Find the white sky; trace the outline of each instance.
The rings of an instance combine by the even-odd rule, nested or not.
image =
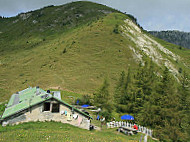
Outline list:
[[[101,3],[119,10],[123,12],[126,12],[133,15],[134,16],[138,19],[138,22],[144,29],[149,30],[178,30],[183,31],[190,32],[190,0],[88,0],[94,2]],[[41,8],[45,6],[52,5],[60,5],[73,1],[77,1],[75,0],[0,0],[0,16],[4,16],[8,17],[17,15],[18,13],[25,12]]]

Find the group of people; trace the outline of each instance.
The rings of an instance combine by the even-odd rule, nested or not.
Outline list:
[[[105,121],[105,117],[101,116],[101,118],[98,114],[97,116],[97,119],[95,120],[98,120],[102,122]]]
[[[105,117],[101,116],[101,118],[98,114],[97,117],[97,119],[95,119],[101,121],[101,129],[102,127],[105,123]]]

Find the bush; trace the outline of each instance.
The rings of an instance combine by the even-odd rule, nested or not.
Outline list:
[[[88,95],[83,95],[82,97],[77,99],[75,103],[76,105],[77,101],[78,99],[79,101],[79,105],[88,104],[88,105],[92,105],[91,98],[91,96],[87,94]]]
[[[63,54],[67,52],[67,49],[65,47],[62,53],[63,53]]]
[[[111,121],[112,117],[112,113],[108,112],[110,111],[104,110],[100,112],[99,115],[105,117],[106,122],[107,121]]]
[[[119,34],[119,30],[118,27],[119,27],[116,23],[114,30],[112,31],[116,34]]]
[[[2,115],[6,107],[4,102],[3,104],[0,104],[0,117]]]
[[[179,68],[178,72],[181,73],[182,73],[182,68]]]

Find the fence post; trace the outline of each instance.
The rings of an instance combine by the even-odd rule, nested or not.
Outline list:
[[[144,129],[143,133],[146,134],[146,127],[144,127]]]
[[[150,128],[148,131],[148,136],[150,136]]]
[[[139,124],[138,128],[138,132],[140,132],[140,130],[141,126]]]
[[[143,133],[143,125],[141,128],[141,132]]]
[[[113,122],[110,122],[111,128],[113,128]]]
[[[124,122],[124,126],[126,127],[126,122]]]
[[[109,122],[106,123],[107,128],[109,128]]]
[[[132,125],[133,124],[129,123],[131,129],[132,126]]]
[[[149,136],[152,137],[151,134],[151,128],[149,131]]]
[[[150,136],[152,137],[153,130],[150,130]]]

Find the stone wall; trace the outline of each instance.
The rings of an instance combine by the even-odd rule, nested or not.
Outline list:
[[[89,129],[90,125],[90,120],[88,120],[88,118],[81,114],[75,111],[72,111],[72,108],[71,108],[60,103],[59,110],[60,108],[59,112],[55,113],[52,113],[52,103],[59,103],[55,101],[48,101],[46,102],[50,102],[50,111],[43,111],[44,107],[44,103],[34,106],[26,111],[20,113],[15,116],[11,117],[6,120],[4,120],[2,125],[5,126],[9,124],[11,125],[25,122],[36,121],[51,121],[51,120],[59,122],[66,123],[79,127],[85,129]],[[77,118],[72,118],[75,116],[77,116]]]

